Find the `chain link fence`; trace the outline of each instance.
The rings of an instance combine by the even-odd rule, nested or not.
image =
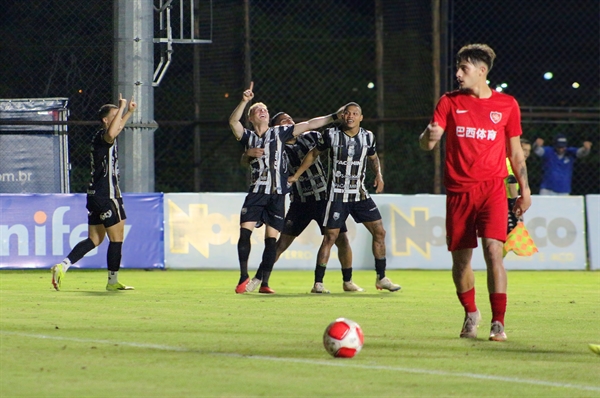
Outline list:
[[[332,112],[349,101],[359,102],[364,112],[363,126],[377,133],[387,192],[409,194],[433,192],[434,161],[431,154],[419,150],[417,138],[431,116],[434,104],[432,3],[420,0],[391,1],[387,0],[366,1],[332,0],[323,2],[248,0],[194,1],[202,35],[206,33],[209,17],[212,23],[212,44],[174,44],[171,63],[160,85],[155,88],[155,117],[160,127],[155,133],[155,190],[166,192],[238,192],[247,190],[247,171],[238,164],[242,150],[230,131],[227,121],[249,80],[255,81],[255,100],[267,103],[272,114],[284,110],[298,121]],[[524,136],[533,141],[538,137],[550,142],[557,133],[564,133],[575,147],[587,139],[593,143],[591,155],[576,162],[573,180],[573,194],[600,193],[599,65],[600,5],[596,0],[581,0],[574,4],[557,0],[518,2],[514,0],[481,3],[464,0],[442,0],[445,46],[444,91],[454,88],[454,55],[463,44],[485,41],[497,51],[498,59],[490,75],[490,84],[516,97],[522,108]],[[101,104],[113,101],[113,0],[63,0],[59,8],[51,1],[31,2],[4,0],[0,21],[0,61],[4,67],[0,77],[0,98],[68,97],[70,113],[68,131],[71,168],[71,192],[85,192],[89,171],[89,140],[97,128],[96,113]],[[529,162],[531,185],[535,194],[541,178],[541,160],[532,155]],[[158,64],[160,49],[157,44],[154,58]],[[161,34],[156,16],[155,38]],[[378,45],[384,57],[378,62]]]

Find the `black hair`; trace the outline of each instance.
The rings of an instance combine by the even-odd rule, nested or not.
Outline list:
[[[278,121],[277,119],[285,114],[285,112],[277,112],[270,120],[270,126],[272,127],[276,125],[276,121]]]
[[[359,108],[362,115],[362,108],[358,103],[354,102],[350,102],[345,105],[344,106],[343,110],[345,111],[351,106],[355,106]]]

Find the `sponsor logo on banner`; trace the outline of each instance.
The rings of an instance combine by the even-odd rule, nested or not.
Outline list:
[[[411,256],[413,249],[425,258],[430,259],[432,246],[446,246],[445,217],[429,217],[429,208],[421,207],[411,207],[407,214],[394,205],[390,204],[392,218],[390,232],[392,239],[392,255],[397,256]],[[572,220],[564,217],[549,218],[545,217],[534,217],[526,221],[526,226],[534,242],[541,251],[537,255],[540,261],[551,261],[566,262],[573,261],[575,255],[571,252],[563,252],[548,254],[544,253],[543,248],[550,247],[566,249],[574,244],[580,232]]]
[[[81,241],[88,237],[87,212],[85,208],[86,194],[34,194],[28,195],[2,194],[0,201],[0,268],[47,268],[61,260]],[[124,244],[121,266],[127,268],[164,268],[163,212],[162,194],[129,194],[124,198],[128,205],[128,216],[124,231]],[[76,268],[105,268],[108,239],[104,239],[100,247],[92,250],[87,255],[75,264]]]

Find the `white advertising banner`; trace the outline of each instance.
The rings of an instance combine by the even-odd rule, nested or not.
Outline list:
[[[237,242],[239,235],[239,215],[246,193],[182,193],[164,195],[165,237],[165,262],[168,269],[238,269]],[[445,242],[445,195],[394,195],[382,194],[372,196],[381,211],[386,232],[387,262],[388,269],[451,269],[451,257]],[[586,264],[584,209],[583,197],[553,197],[533,196],[533,205],[525,217],[525,223],[540,252],[530,257],[518,257],[510,252],[505,261],[506,269],[520,269],[585,270]],[[280,258],[275,269],[314,269],[318,249],[322,239],[317,225],[313,222]],[[371,251],[371,236],[363,226],[355,223],[350,217],[347,223],[349,237],[353,252],[353,269],[374,269],[374,261]],[[264,245],[264,228],[258,228],[252,235],[252,247],[249,263],[250,270],[255,270],[260,262]],[[478,246],[473,255],[473,269],[485,269],[482,251]],[[337,250],[334,246],[329,266],[338,267]]]
[[[595,270],[600,269],[600,195],[586,195],[586,210],[587,220],[588,242],[588,249],[590,265],[590,269]]]

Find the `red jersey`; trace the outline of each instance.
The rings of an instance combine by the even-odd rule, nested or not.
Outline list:
[[[522,135],[520,110],[517,102],[512,96],[494,91],[490,98],[481,99],[457,90],[443,95],[438,102],[434,114],[433,121],[438,123],[444,130],[446,134],[446,154],[444,184],[447,190],[453,192],[467,192],[476,184],[483,181],[495,179],[503,179],[507,177],[506,158],[506,150],[510,137]]]

